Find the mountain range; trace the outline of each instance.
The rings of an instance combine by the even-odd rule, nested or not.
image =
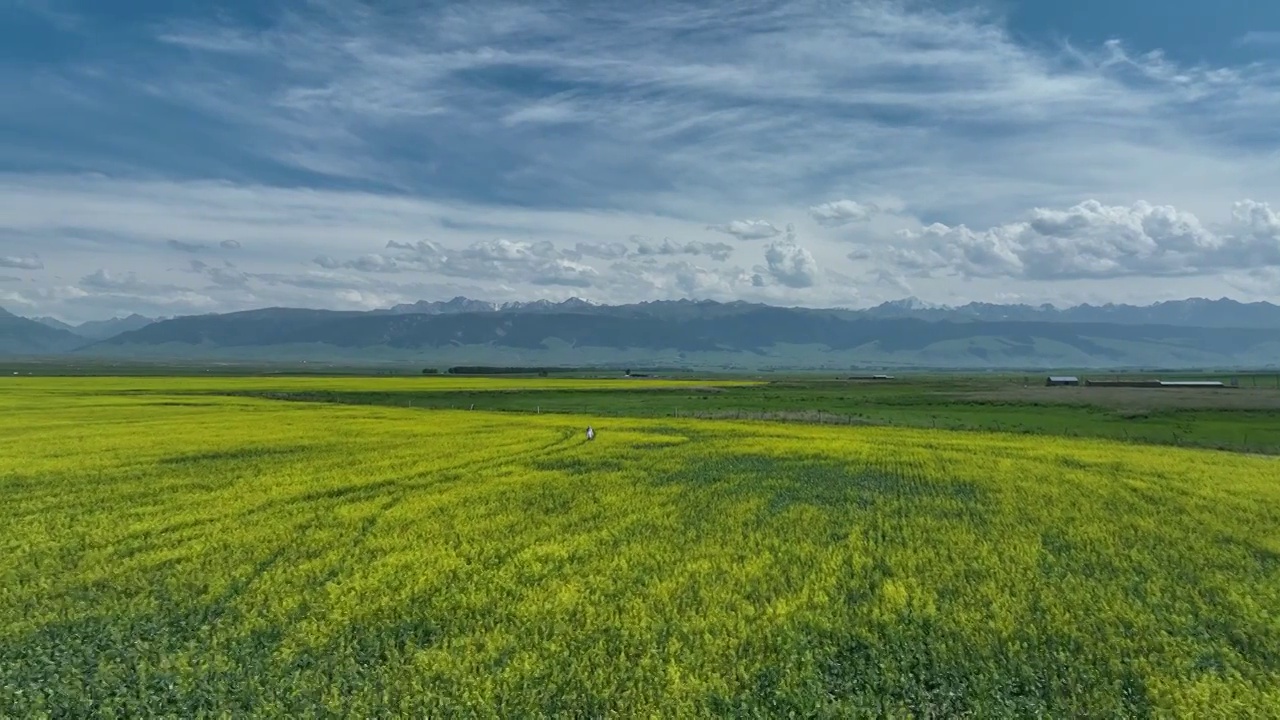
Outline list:
[[[54,355],[74,350],[85,345],[85,339],[65,329],[48,326],[39,322],[15,315],[0,307],[0,355],[27,355],[31,356]]]
[[[983,368],[1198,367],[1254,367],[1280,364],[1280,306],[1196,298],[1149,305],[1083,305],[1067,307],[971,303],[957,307],[935,306],[910,298],[860,310],[788,308],[741,302],[659,301],[609,306],[577,299],[498,304],[460,297],[445,301],[425,301],[366,312],[276,308],[155,320],[138,316],[72,326],[47,318],[33,320],[0,313],[0,355],[73,355],[133,359],[351,360],[420,362],[424,364],[571,365],[660,364],[664,366],[763,368],[846,368],[851,366]]]
[[[825,311],[846,319],[871,318],[910,318],[934,321],[966,322],[977,321],[1003,321],[1174,325],[1192,327],[1227,327],[1280,329],[1280,306],[1267,302],[1244,303],[1224,298],[1216,300],[1197,298],[1138,306],[1125,304],[1081,305],[1060,309],[1052,305],[1000,304],[974,302],[959,306],[933,305],[912,297],[858,310],[832,309]],[[460,297],[447,301],[423,301],[370,312],[373,314],[440,314],[506,312],[568,312],[625,316],[650,316],[661,317],[684,316],[691,312],[721,314],[768,306],[739,302],[723,303],[687,300],[646,302],[623,305],[600,305],[576,298],[557,303],[544,300],[500,304]]]
[[[150,318],[135,313],[124,317],[118,317],[100,321],[87,321],[77,325],[72,325],[51,317],[38,317],[33,320],[48,327],[66,331],[78,336],[92,340],[103,340],[125,332],[138,329],[159,321],[166,318]]]

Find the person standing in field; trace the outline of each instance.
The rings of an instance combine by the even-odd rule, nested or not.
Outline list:
[[[586,436],[589,441],[594,439],[595,435],[594,429],[589,425],[586,431]]]

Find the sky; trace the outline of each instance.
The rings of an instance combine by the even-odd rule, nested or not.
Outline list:
[[[131,313],[166,316],[284,306],[365,309],[459,296],[496,301],[580,298],[603,303],[685,298],[862,308],[911,295],[932,303],[1144,303],[1197,296],[1280,302],[1280,78],[1280,3],[1257,0],[895,0],[468,2],[319,0],[171,3],[158,0],[8,0],[0,3],[0,308],[77,323]]]

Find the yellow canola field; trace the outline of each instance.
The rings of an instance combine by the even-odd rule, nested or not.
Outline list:
[[[610,419],[588,443],[581,432],[592,419],[293,403],[213,396],[121,394],[113,392],[0,391],[0,717],[243,717],[819,716],[1278,717],[1280,703],[1280,463],[1268,458],[1077,440],[914,430]]]

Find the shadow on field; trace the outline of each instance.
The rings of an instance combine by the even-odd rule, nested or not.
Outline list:
[[[860,466],[837,462],[820,456],[781,457],[764,454],[726,454],[698,458],[675,470],[657,473],[654,483],[693,487],[718,484],[735,493],[758,494],[764,489],[772,493],[771,510],[778,512],[800,503],[826,507],[839,507],[849,504],[864,508],[883,503],[938,501],[967,505],[978,504],[982,499],[982,490],[972,483],[934,480],[918,474],[871,465]]]
[[[273,458],[288,457],[302,457],[317,448],[304,445],[290,445],[288,446],[250,446],[219,450],[172,455],[158,459],[156,463],[163,466],[181,465],[207,463],[250,462]]]

